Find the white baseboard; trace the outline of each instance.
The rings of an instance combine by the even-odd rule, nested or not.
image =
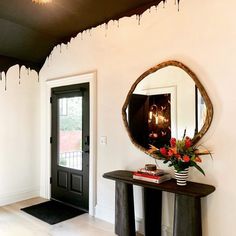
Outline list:
[[[162,235],[165,236],[172,236],[173,234],[173,229],[172,228],[168,226],[162,225]]]
[[[103,220],[113,224],[115,223],[115,214],[114,209],[102,206],[103,205],[96,205],[95,210],[95,217]]]
[[[136,230],[139,234],[140,235],[144,235],[144,222],[142,218],[140,218],[136,217],[135,220],[135,224]]]
[[[0,206],[8,205],[16,202],[26,200],[34,197],[38,197],[40,193],[40,191],[39,187],[34,187],[36,188],[31,188],[22,190],[20,191],[3,194],[0,194]]]

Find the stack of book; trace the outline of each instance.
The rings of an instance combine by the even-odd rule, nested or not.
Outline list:
[[[150,171],[151,170],[147,170],[144,168],[142,168],[135,172],[133,172],[133,179],[141,180],[154,183],[161,183],[165,181],[170,180],[172,178],[171,175],[163,170],[159,169],[154,170]]]

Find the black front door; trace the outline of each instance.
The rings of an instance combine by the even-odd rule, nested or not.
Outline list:
[[[51,187],[51,198],[74,206],[88,211],[89,193],[89,84],[87,83],[82,84],[53,88],[51,92],[52,102],[52,130],[51,163],[51,174],[52,178]]]

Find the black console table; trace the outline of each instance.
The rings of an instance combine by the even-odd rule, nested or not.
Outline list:
[[[115,233],[120,236],[135,236],[135,221],[134,210],[133,189],[133,185],[143,186],[144,192],[144,214],[145,236],[161,236],[162,202],[162,191],[170,192],[175,194],[174,225],[174,236],[202,236],[201,213],[201,198],[206,196],[215,191],[214,186],[192,182],[188,182],[186,187],[178,186],[177,187],[176,180],[172,179],[160,184],[151,183],[139,180],[133,179],[131,171],[120,170],[116,171],[110,172],[104,174],[102,177],[116,181],[115,204]]]

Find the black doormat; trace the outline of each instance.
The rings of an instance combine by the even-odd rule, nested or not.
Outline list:
[[[80,210],[55,201],[49,201],[21,209],[23,211],[47,223],[52,225],[69,219],[85,213],[87,212]]]

